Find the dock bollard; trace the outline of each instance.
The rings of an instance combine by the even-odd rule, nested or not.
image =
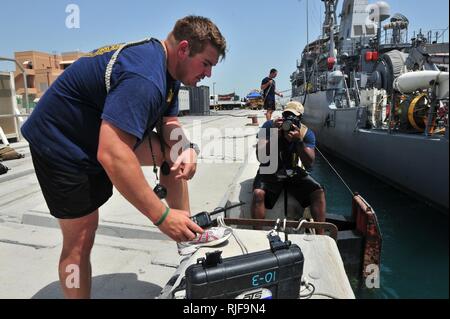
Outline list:
[[[252,119],[252,123],[247,124],[247,125],[252,126],[259,126],[257,115],[250,115],[246,118],[248,118]]]

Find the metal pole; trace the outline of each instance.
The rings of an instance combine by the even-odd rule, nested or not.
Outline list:
[[[28,113],[29,104],[28,95],[27,85],[26,72],[24,68],[14,59],[2,57],[0,57],[0,61],[7,61],[14,62],[18,67],[21,71],[23,76],[24,86],[25,92],[25,96],[26,112]]]
[[[307,43],[309,46],[309,1],[307,0],[306,3],[306,13],[307,29]]]
[[[304,90],[303,94],[306,96],[308,89],[307,83],[308,85],[307,78],[307,63],[305,60],[304,69],[304,73],[303,71],[304,77]]]
[[[433,117],[436,107],[437,102],[436,93],[437,88],[436,81],[433,81],[433,86],[431,94],[431,102],[429,110],[428,109],[427,120],[424,135],[427,136],[431,136],[432,134],[430,131],[432,127]]]
[[[213,92],[214,106],[215,108],[216,102],[215,87],[216,82],[213,82]]]
[[[381,39],[381,20],[378,16],[379,21],[378,21],[377,38],[377,49],[378,53],[380,51]]]
[[[2,114],[1,116],[0,114],[0,119],[5,118],[15,118],[28,117],[31,115],[29,114]]]
[[[444,43],[444,38],[445,40],[444,36],[446,32],[447,30],[448,32],[448,26],[442,33],[441,35],[442,41],[441,43]]]
[[[396,96],[394,91],[392,94],[390,106],[390,110],[388,124],[388,133],[391,134],[392,132],[392,127],[391,127],[393,119],[394,119],[394,114],[393,116],[395,109],[395,102]]]

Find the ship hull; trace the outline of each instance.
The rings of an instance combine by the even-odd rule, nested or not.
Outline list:
[[[390,134],[386,130],[366,129],[358,128],[358,118],[364,121],[365,107],[358,107],[338,109],[329,107],[332,100],[331,92],[321,91],[306,95],[306,101],[302,95],[295,99],[305,104],[305,114],[302,121],[315,132],[319,147],[381,179],[395,187],[429,203],[448,213],[448,203],[449,173],[448,167],[449,157],[448,135],[444,137],[426,137],[422,135],[395,133]]]

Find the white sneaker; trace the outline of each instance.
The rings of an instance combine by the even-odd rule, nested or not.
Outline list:
[[[198,234],[194,240],[185,242],[181,242],[177,243],[178,249],[178,253],[181,255],[186,255],[193,254],[198,248],[206,246],[211,247],[218,245],[224,242],[231,236],[232,232],[232,228],[220,227],[211,227],[213,228],[206,229],[203,234]]]

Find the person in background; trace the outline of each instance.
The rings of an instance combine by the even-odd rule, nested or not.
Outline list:
[[[271,160],[277,160],[277,168],[274,174],[264,174],[262,168],[270,166],[270,162],[261,163],[253,184],[253,197],[251,207],[252,217],[256,219],[265,219],[265,209],[272,209],[282,191],[286,188],[291,195],[305,208],[310,206],[311,214],[315,222],[325,222],[326,201],[323,187],[312,178],[307,171],[298,165],[299,159],[306,168],[311,168],[315,159],[315,136],[312,130],[308,129],[301,121],[304,110],[303,105],[296,101],[291,101],[286,105],[281,118],[264,123],[258,136],[257,152],[264,152],[269,155]],[[270,134],[276,132],[278,141],[277,154],[270,157]],[[324,233],[319,230],[319,234]]]
[[[275,95],[282,97],[284,95],[276,91],[276,84],[274,79],[276,78],[278,71],[274,68],[270,70],[269,76],[264,78],[261,83],[261,90],[263,93],[264,104],[264,108],[266,111],[266,119],[267,121],[271,120],[273,113],[275,109]]]

